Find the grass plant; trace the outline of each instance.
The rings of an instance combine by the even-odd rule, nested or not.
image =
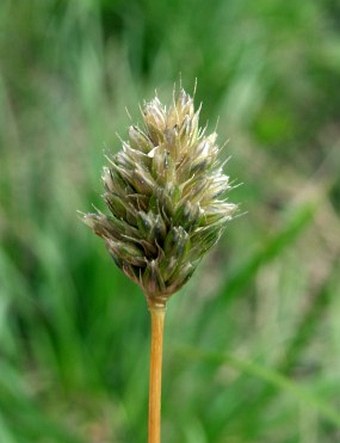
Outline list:
[[[145,442],[149,339],[149,317],[138,287],[115,268],[99,242],[80,225],[74,208],[101,207],[99,176],[103,161],[100,152],[119,148],[114,132],[124,135],[126,124],[125,106],[136,121],[135,104],[152,95],[156,84],[161,98],[170,97],[173,83],[181,71],[184,87],[190,87],[195,76],[200,79],[195,101],[203,102],[202,121],[210,120],[209,131],[219,117],[218,133],[221,140],[230,137],[228,174],[245,184],[233,190],[231,197],[247,215],[231,225],[232,235],[223,237],[167,310],[163,387],[163,443],[333,443],[339,440],[338,403],[340,380],[339,213],[340,209],[339,154],[339,8],[335,1],[282,1],[218,0],[212,5],[203,1],[157,1],[3,0],[0,5],[0,324],[0,443],[97,443]]]
[[[199,126],[200,108],[195,112],[193,100],[182,87],[177,95],[174,89],[172,106],[168,108],[161,104],[157,96],[151,101],[144,104],[142,111],[144,127],[133,125],[129,127],[129,141],[122,141],[122,148],[115,156],[108,156],[109,167],[104,167],[102,177],[105,189],[103,197],[111,215],[106,215],[100,211],[83,215],[83,222],[104,240],[107,249],[116,265],[143,290],[151,316],[151,346],[150,357],[148,443],[160,443],[161,433],[161,391],[164,318],[168,299],[188,281],[205,254],[216,244],[236,209],[236,205],[229,202],[226,193],[230,190],[229,177],[225,175],[218,156],[219,148],[216,143],[217,133],[206,134],[206,129]]]

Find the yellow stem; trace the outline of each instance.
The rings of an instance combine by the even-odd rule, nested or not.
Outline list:
[[[149,408],[148,431],[148,443],[160,443],[161,433],[161,392],[162,370],[163,338],[165,310],[164,306],[151,306],[149,308],[151,316],[151,339],[150,362],[149,394]]]

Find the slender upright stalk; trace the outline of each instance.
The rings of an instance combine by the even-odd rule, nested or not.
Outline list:
[[[151,316],[151,338],[150,361],[149,395],[149,408],[148,431],[148,443],[160,443],[161,433],[161,392],[162,370],[163,338],[165,310],[165,306],[158,306],[150,305],[149,309]]]

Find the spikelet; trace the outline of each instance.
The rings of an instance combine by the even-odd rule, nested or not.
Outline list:
[[[225,194],[230,188],[229,179],[223,172],[218,156],[219,149],[216,143],[217,133],[205,134],[205,130],[199,127],[200,108],[195,113],[193,100],[182,88],[173,101],[172,106],[168,109],[155,97],[152,101],[144,103],[142,113],[145,127],[129,126],[128,142],[123,142],[121,151],[109,158],[109,165],[103,169],[102,177],[105,189],[104,199],[111,213],[107,216],[100,212],[87,214],[82,219],[93,231],[105,241],[108,250],[118,267],[131,279],[140,285],[149,303],[163,306],[171,294],[179,290],[189,279],[203,256],[219,239],[227,223],[235,212],[236,206],[226,200]]]

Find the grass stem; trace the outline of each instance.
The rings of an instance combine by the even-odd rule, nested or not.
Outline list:
[[[149,408],[148,431],[148,443],[160,443],[161,433],[161,392],[162,370],[163,338],[165,307],[155,306],[150,306],[149,308],[151,316],[151,339],[150,362],[149,394]]]

